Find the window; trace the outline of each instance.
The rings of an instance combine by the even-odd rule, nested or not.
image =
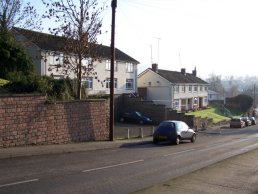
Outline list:
[[[63,53],[60,53],[59,58],[59,62],[62,66],[64,63],[64,57]]]
[[[49,63],[50,65],[54,65],[54,53],[52,52],[50,52],[49,55],[48,59],[49,57]]]
[[[182,92],[185,93],[185,90],[186,88],[184,84],[182,87]]]
[[[60,65],[58,64],[63,65],[63,57],[64,59],[63,53],[59,53],[51,52],[49,54],[49,64],[52,65]]]
[[[208,87],[206,85],[205,90],[206,91],[208,91]]]
[[[194,88],[194,92],[197,92],[198,88],[199,87],[195,85]]]
[[[189,92],[192,92],[192,87],[193,86],[189,85]]]
[[[174,100],[174,108],[177,109],[179,108],[179,100],[177,99],[178,100]]]
[[[126,79],[126,89],[134,89],[134,80],[132,79]]]
[[[106,60],[106,70],[109,71],[111,70],[111,61],[110,60]],[[117,72],[118,70],[118,64],[116,60],[114,63],[114,71]]]
[[[203,86],[200,86],[200,91],[203,91]]]
[[[109,71],[110,71],[111,67],[111,63],[110,60],[106,60],[106,70]]]
[[[174,91],[178,93],[179,91],[179,86],[177,86],[179,85],[175,86],[174,90],[176,90]]]
[[[105,82],[106,82],[106,88],[110,88],[110,78],[107,78]],[[114,88],[118,89],[117,88],[117,78],[114,78]]]
[[[126,63],[126,72],[128,72],[132,73],[133,71],[133,64],[131,63]]]
[[[89,78],[83,78],[82,80],[82,84],[84,84],[87,89],[93,89],[93,78],[91,77],[87,77]]]

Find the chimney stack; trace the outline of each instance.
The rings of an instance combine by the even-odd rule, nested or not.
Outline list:
[[[154,63],[152,65],[152,71],[154,71],[154,72],[158,73],[158,64]]]
[[[192,75],[196,77],[197,75],[196,66],[195,68],[192,72]]]
[[[185,68],[181,68],[181,73],[184,75],[186,75],[186,69]]]

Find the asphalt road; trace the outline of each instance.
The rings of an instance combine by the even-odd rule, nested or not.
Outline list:
[[[248,128],[238,129],[224,129],[219,133],[200,133],[195,144],[186,141],[177,146],[171,145],[166,143],[157,145],[151,144],[117,148],[75,153],[24,157],[5,159],[0,159],[0,194],[31,193],[90,193],[130,193],[171,179],[191,172],[235,155],[249,151],[258,148],[258,130],[256,125]]]

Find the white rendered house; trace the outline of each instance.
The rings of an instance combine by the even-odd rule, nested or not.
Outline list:
[[[138,75],[138,91],[140,90],[145,91],[140,95],[145,96],[146,100],[150,100],[158,104],[164,104],[168,108],[176,109],[180,111],[197,109],[205,107],[208,105],[208,88],[209,84],[196,76],[196,69],[191,73],[186,73],[186,71],[183,67],[180,72],[164,70],[158,69],[158,64],[152,64],[152,68],[147,69]]]
[[[13,32],[17,40],[23,43],[26,48],[36,67],[36,71],[41,75],[51,76],[57,79],[64,78],[68,76],[72,78],[76,77],[74,73],[70,73],[63,69],[57,71],[57,69],[52,67],[64,62],[65,56],[62,50],[64,44],[63,37],[17,28],[14,28]],[[82,75],[82,83],[85,84],[88,89],[88,94],[108,94],[110,90],[110,47],[102,45],[98,45],[96,52],[99,54],[99,60],[93,62],[94,74],[88,74]],[[138,61],[116,48],[115,55],[114,80],[114,94],[131,93],[137,93],[137,66],[139,63]],[[85,59],[82,61],[83,65],[86,68],[91,58],[89,55],[89,59]]]

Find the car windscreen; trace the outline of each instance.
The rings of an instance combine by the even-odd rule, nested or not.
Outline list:
[[[135,111],[137,112],[134,113],[140,117],[144,116],[139,112]]]
[[[158,131],[161,133],[165,133],[173,131],[175,131],[175,124],[172,122],[165,122],[161,123],[158,127]]]

